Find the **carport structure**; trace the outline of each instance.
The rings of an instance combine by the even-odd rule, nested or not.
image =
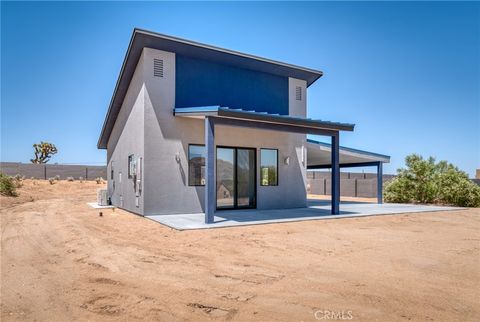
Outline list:
[[[355,149],[339,146],[335,147],[331,144],[317,141],[311,139],[307,139],[307,149],[308,153],[307,164],[307,169],[311,170],[320,169],[332,169],[332,178],[333,178],[336,166],[333,162],[331,156],[333,156],[334,151],[338,151],[339,155],[339,161],[338,168],[370,167],[372,166],[377,168],[377,202],[382,205],[383,201],[383,163],[390,163],[390,157],[386,155]],[[332,201],[333,199],[333,189],[332,187]]]
[[[353,131],[354,124],[339,123],[292,116],[274,114],[270,114],[262,112],[248,111],[220,106],[202,106],[204,107],[174,108],[174,115],[177,117],[184,117],[203,118],[205,123],[205,136],[204,140],[206,148],[205,169],[205,223],[213,223],[215,210],[216,198],[215,149],[215,126],[218,125],[257,129],[264,130],[317,135],[330,137],[331,142],[330,147],[329,160],[329,164],[331,168],[331,189],[332,193],[331,200],[331,214],[340,214],[340,148],[339,144],[340,136],[340,131]]]

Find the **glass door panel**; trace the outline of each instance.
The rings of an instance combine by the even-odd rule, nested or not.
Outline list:
[[[235,149],[229,148],[217,148],[217,163],[216,161],[217,171],[216,187],[217,195],[217,209],[226,208],[233,208],[235,204]]]
[[[242,207],[250,208],[255,206],[255,197],[256,193],[255,188],[255,150],[251,149],[247,149],[237,148],[237,154],[236,175],[237,207],[241,208]]]

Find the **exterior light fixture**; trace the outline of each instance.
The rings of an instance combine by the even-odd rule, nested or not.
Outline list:
[[[285,157],[284,162],[285,165],[289,165],[290,161],[290,157],[286,156],[288,157]]]

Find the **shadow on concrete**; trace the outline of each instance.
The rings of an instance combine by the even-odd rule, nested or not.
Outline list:
[[[226,222],[224,221],[239,222],[250,222],[252,223],[265,221],[290,220],[313,217],[332,216],[330,209],[308,208],[293,208],[291,209],[265,210],[248,209],[250,210],[227,210],[217,211],[215,214],[215,223]],[[342,211],[338,216],[355,214],[357,212]]]
[[[330,206],[331,203],[330,200],[310,199],[307,200],[307,205],[308,207],[315,206]],[[376,202],[358,201],[341,201],[340,205],[346,205],[365,204],[377,204]]]

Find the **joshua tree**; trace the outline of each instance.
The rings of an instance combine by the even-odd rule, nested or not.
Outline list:
[[[51,156],[57,153],[57,149],[54,144],[53,144],[46,142],[41,141],[39,144],[33,144],[35,156],[35,158],[30,160],[32,163],[39,164],[47,163],[50,160]]]

